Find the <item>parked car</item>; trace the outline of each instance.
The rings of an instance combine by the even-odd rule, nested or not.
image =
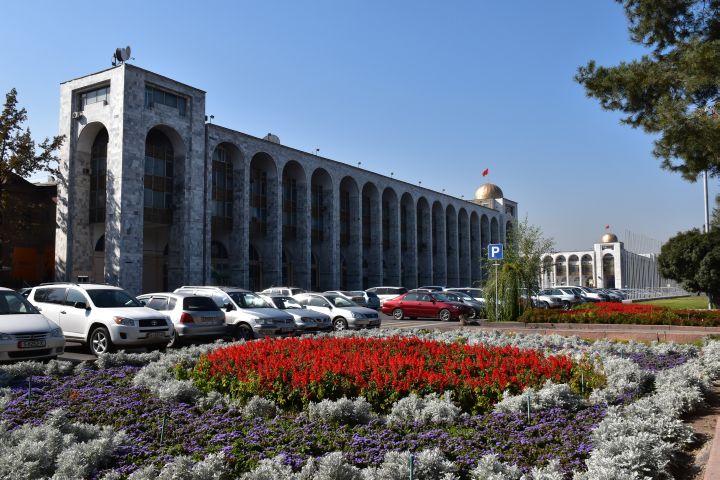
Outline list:
[[[167,316],[144,306],[123,289],[114,286],[84,283],[80,284],[67,283],[41,284],[33,288],[28,297],[29,301],[46,317],[60,326],[66,339],[80,342],[88,346],[89,350],[96,355],[112,352],[119,346],[134,347],[146,347],[152,349],[164,349],[171,340],[174,334],[173,324]]]
[[[351,291],[343,290],[345,291],[338,290],[333,291],[325,291],[326,294],[342,295],[356,304],[363,307],[367,307],[366,297],[364,291]]]
[[[206,286],[182,286],[175,290],[174,293],[188,293],[196,295],[210,297],[216,305],[225,311],[225,321],[228,328],[228,333],[232,338],[248,340],[260,338],[291,335],[296,331],[294,318],[290,314],[274,308],[266,301],[255,293],[245,289],[234,287]]]
[[[605,293],[597,289],[592,288],[588,287],[578,286],[574,286],[571,288],[579,290],[583,293],[585,300],[589,302],[604,302],[609,300],[609,296]]]
[[[306,293],[293,296],[297,301],[306,308],[318,312],[326,314],[330,316],[335,330],[371,328],[379,328],[381,323],[379,316],[377,311],[364,307],[359,306],[342,295],[326,293]]]
[[[333,331],[333,325],[329,315],[304,308],[295,298],[289,296],[275,295],[262,295],[263,298],[276,308],[284,311],[293,316],[296,328],[298,333],[308,333],[320,331]]]
[[[540,292],[535,292],[531,297],[533,302],[533,306],[536,308],[548,309],[553,308],[560,308],[563,306],[561,298],[551,295],[543,294]]]
[[[625,295],[622,292],[610,289],[598,289],[602,292],[608,297],[607,301],[610,302],[621,302],[625,299]]]
[[[442,292],[426,292],[422,291],[414,292],[411,291],[396,298],[385,301],[382,308],[382,312],[388,315],[392,315],[396,320],[401,320],[407,317],[412,319],[421,317],[426,318],[438,318],[442,321],[449,321],[453,319],[457,319],[462,315],[469,317],[473,312],[473,308],[462,303],[449,300]]]
[[[537,293],[540,295],[550,295],[558,298],[561,303],[562,308],[568,310],[573,306],[583,302],[582,297],[574,292],[570,289],[566,287],[559,288],[554,288],[543,289]]]
[[[461,292],[466,294],[472,297],[476,300],[484,304],[486,303],[484,296],[484,290],[480,288],[462,287],[463,288],[457,287],[459,288],[448,288],[444,291]]]
[[[444,286],[430,285],[432,286],[421,286],[416,289],[422,290],[435,291],[443,291],[447,288]]]
[[[485,304],[478,301],[464,292],[447,290],[443,292],[439,292],[449,300],[462,303],[473,308],[473,313],[467,318],[472,319],[481,319],[486,317],[486,311]]]
[[[407,292],[408,291],[405,287],[383,286],[378,287],[373,287],[366,290],[366,292],[371,292],[376,294],[380,301],[381,307],[385,300],[394,298]]]
[[[20,294],[12,290],[0,286],[0,362],[5,362],[21,360],[44,360],[53,359],[64,353],[65,340],[62,330],[59,325],[41,314],[37,309]]]
[[[137,297],[138,301],[148,307],[161,312],[169,317],[173,323],[175,330],[175,334],[168,346],[176,347],[186,343],[191,343],[195,341],[204,341],[220,339],[226,335],[225,313],[210,298],[186,293],[152,293],[142,295]]]
[[[306,290],[299,287],[285,287],[281,286],[279,287],[271,287],[261,291],[260,294],[289,296],[287,297],[292,296],[296,294],[308,292]]]

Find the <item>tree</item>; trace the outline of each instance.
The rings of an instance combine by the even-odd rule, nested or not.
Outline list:
[[[659,273],[665,277],[680,282],[685,289],[692,292],[705,292],[708,296],[711,305],[717,307],[717,303],[720,298],[720,229],[714,228],[708,233],[702,233],[697,229],[679,233],[663,245],[658,260]]]
[[[720,96],[720,0],[615,0],[624,5],[632,41],[648,48],[650,52],[639,59],[609,67],[597,66],[593,60],[578,70],[576,80],[585,87],[587,95],[599,100],[603,109],[623,112],[622,122],[658,136],[652,153],[661,160],[664,168],[682,174],[684,178],[694,181],[701,172],[706,171],[712,176],[720,175],[720,119],[715,108]]]
[[[517,224],[507,232],[507,240],[504,250],[504,258],[498,271],[498,278],[496,279],[494,266],[490,261],[485,260],[486,267],[491,272],[485,287],[485,295],[488,311],[488,317],[492,319],[496,318],[495,305],[495,282],[498,281],[498,303],[500,307],[496,317],[507,320],[515,320],[522,314],[522,310],[533,305],[530,299],[531,294],[539,289],[539,281],[541,274],[541,256],[553,249],[553,240],[545,238],[540,228],[529,223],[527,217]]]
[[[64,140],[64,136],[56,136],[51,140],[47,138],[37,146],[32,139],[29,128],[23,128],[27,118],[27,111],[23,108],[18,110],[17,103],[17,91],[13,88],[6,96],[6,100],[0,118],[0,226],[0,247],[4,243],[3,232],[11,230],[17,226],[10,223],[11,216],[4,212],[10,212],[14,210],[5,195],[4,188],[11,174],[15,174],[21,177],[25,177],[40,171],[55,172],[54,165],[58,160],[54,152],[59,149]]]

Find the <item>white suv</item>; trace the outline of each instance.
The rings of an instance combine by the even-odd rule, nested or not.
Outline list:
[[[252,340],[258,338],[293,335],[296,329],[293,316],[281,310],[276,309],[256,293],[241,288],[231,287],[196,286],[183,286],[175,290],[175,293],[189,293],[194,295],[210,297],[219,307],[225,311],[225,320],[231,336],[236,339]]]
[[[59,325],[68,341],[76,341],[86,344],[94,355],[112,352],[117,346],[140,347],[148,347],[152,349],[164,349],[173,336],[174,328],[168,317],[144,306],[123,289],[109,285],[89,284],[56,283],[41,285],[33,288],[28,296],[28,300],[46,317]]]

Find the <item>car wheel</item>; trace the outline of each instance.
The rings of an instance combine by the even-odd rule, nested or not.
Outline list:
[[[394,318],[397,320],[403,320],[404,316],[404,313],[402,309],[398,308],[395,308],[392,313]]]
[[[347,321],[343,318],[339,317],[333,320],[333,326],[335,331],[339,331],[346,330],[348,327]]]
[[[245,324],[240,324],[236,326],[234,340],[242,340],[249,341],[254,338],[253,330],[249,325]]]
[[[564,301],[563,303],[562,301],[562,306],[563,310],[570,310],[572,306],[570,302],[566,301]]]
[[[549,304],[547,302],[543,301],[542,301],[538,303],[538,307],[542,309],[549,309]]]
[[[112,352],[114,348],[109,332],[104,326],[99,326],[92,331],[89,337],[88,346],[92,354],[99,356],[99,355]]]
[[[450,311],[446,309],[442,309],[439,313],[439,319],[444,322],[450,321],[452,317],[451,313]]]
[[[182,345],[182,339],[179,338],[176,332],[173,332],[173,334],[170,341],[166,344],[166,348],[180,348]]]
[[[476,318],[477,317],[477,313],[474,308],[473,308],[469,314],[467,314],[467,319],[469,319],[471,320]]]

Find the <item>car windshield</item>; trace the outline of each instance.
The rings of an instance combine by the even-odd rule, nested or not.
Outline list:
[[[143,306],[140,302],[123,290],[111,289],[90,289],[86,291],[90,297],[94,305],[99,308],[139,307]]]
[[[326,295],[326,299],[330,301],[334,306],[339,307],[347,307],[358,306],[354,302],[342,296],[338,295]]]
[[[37,309],[30,304],[26,299],[19,294],[13,291],[2,291],[0,294],[0,315],[19,314],[35,314],[39,313]]]
[[[274,297],[273,299],[275,304],[277,308],[282,309],[303,309],[304,307],[296,300],[290,297]]]
[[[228,294],[240,308],[274,308],[269,304],[265,300],[256,294],[252,292],[232,292]]]

